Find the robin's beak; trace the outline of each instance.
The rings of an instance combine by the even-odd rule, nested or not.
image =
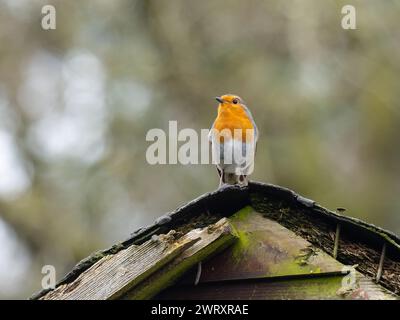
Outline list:
[[[217,97],[215,98],[219,103],[223,103],[224,101],[221,97]]]

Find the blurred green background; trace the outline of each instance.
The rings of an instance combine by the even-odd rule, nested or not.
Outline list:
[[[131,232],[203,193],[215,189],[218,184],[217,172],[212,165],[148,165],[145,158],[147,131],[152,128],[168,129],[168,120],[177,120],[179,128],[209,128],[216,114],[217,104],[213,97],[226,93],[234,93],[243,97],[252,111],[260,130],[260,136],[253,179],[289,187],[331,209],[341,206],[347,208],[346,214],[400,233],[400,144],[400,1],[307,1],[303,0],[251,1],[166,1],[104,0],[62,1],[0,0],[0,298],[25,298],[40,288],[42,265],[49,264],[56,266],[58,281],[78,261],[90,253],[127,237]],[[46,31],[41,28],[41,7],[52,3],[57,9],[57,29]],[[355,5],[357,12],[357,30],[344,30],[341,26],[341,7],[346,4]]]

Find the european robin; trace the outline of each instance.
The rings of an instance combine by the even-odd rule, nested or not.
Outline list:
[[[243,101],[238,95],[227,94],[215,98],[219,102],[218,109],[218,114],[211,128],[209,135],[209,139],[212,149],[213,161],[216,165],[220,178],[220,187],[225,184],[232,184],[247,185],[248,181],[247,176],[252,173],[254,166],[255,151],[258,138],[258,130],[251,113]]]

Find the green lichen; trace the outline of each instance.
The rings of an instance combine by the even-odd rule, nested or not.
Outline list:
[[[242,259],[245,254],[249,251],[253,243],[255,243],[254,239],[249,234],[249,232],[238,229],[238,223],[246,221],[249,216],[253,211],[253,207],[247,206],[242,209],[236,213],[230,218],[231,222],[235,229],[238,239],[232,248],[232,256],[237,263]]]
[[[290,260],[286,261],[282,261],[278,264],[276,265],[272,265],[268,266],[270,267],[267,274],[265,275],[270,277],[271,273],[275,276],[285,276],[289,275],[292,276],[297,275],[312,274],[316,274],[321,273],[321,269],[320,268],[307,263],[300,263],[296,260]]]
[[[231,220],[232,222],[245,221],[252,212],[254,211],[252,207],[250,206],[246,206],[234,214],[231,218]]]
[[[234,246],[232,248],[232,257],[237,264],[250,249],[253,242],[251,238],[248,236],[248,232],[237,230],[236,231],[238,235],[238,239]]]
[[[301,251],[295,258],[296,263],[300,265],[301,266],[305,266],[309,264],[309,260],[312,256],[317,255],[318,250],[315,248],[311,246],[308,247],[301,250]]]
[[[236,228],[239,239],[230,249],[232,262],[237,265],[246,260],[253,261],[257,261],[257,257],[254,255],[253,248],[255,251],[257,247],[267,239],[265,233],[258,231],[248,231],[247,229],[253,224],[251,215],[255,213],[253,207],[248,206],[238,212],[231,217],[231,222]],[[321,267],[312,264],[312,257],[318,254],[318,249],[312,246],[310,246],[301,250],[294,256],[287,255],[287,253],[282,253],[288,258],[279,260],[279,263],[268,263],[265,268],[265,277],[278,276],[314,274],[321,273]],[[279,251],[279,247],[275,249]]]

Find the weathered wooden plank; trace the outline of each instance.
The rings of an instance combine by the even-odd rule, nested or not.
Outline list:
[[[225,217],[216,223],[202,229],[195,229],[182,236],[178,236],[175,231],[171,231],[166,235],[155,236],[150,240],[139,246],[133,245],[113,255],[107,255],[84,272],[71,283],[61,285],[40,299],[70,299],[83,300],[87,299],[94,300],[115,299],[120,297],[130,290],[130,298],[147,298],[154,295],[171,283],[196,263],[217,252],[232,243],[235,238],[235,231]],[[157,274],[151,276],[158,270]]]
[[[149,299],[167,287],[171,285],[179,279],[181,275],[198,263],[218,253],[233,243],[237,238],[237,234],[233,227],[225,217],[216,223],[205,228],[193,230],[187,234],[201,239],[177,257],[167,265],[153,274],[148,278],[130,291],[124,298],[127,299]],[[192,281],[195,282],[195,276]]]
[[[238,233],[239,239],[232,247],[204,264],[200,282],[227,280],[237,279],[293,276],[323,273],[341,272],[343,265],[321,250],[314,247],[304,239],[298,236],[275,221],[265,218],[250,207],[246,207],[230,218]]]
[[[84,272],[76,279],[72,282],[58,287],[41,298],[42,299],[53,299],[102,300],[117,296],[143,280],[156,270],[160,268],[173,259],[200,239],[194,234],[184,236],[176,240],[176,235],[173,230],[166,235],[161,235],[156,239],[152,239],[139,246],[133,245],[113,255],[107,255]]]
[[[238,281],[216,282],[201,283],[197,286],[190,285],[174,286],[162,292],[155,298],[161,300],[200,300],[204,299],[211,300],[305,300],[393,300],[397,299],[397,297],[361,274],[357,272],[357,279],[353,287],[346,288],[343,284],[343,276],[324,276],[291,278],[275,278]]]

